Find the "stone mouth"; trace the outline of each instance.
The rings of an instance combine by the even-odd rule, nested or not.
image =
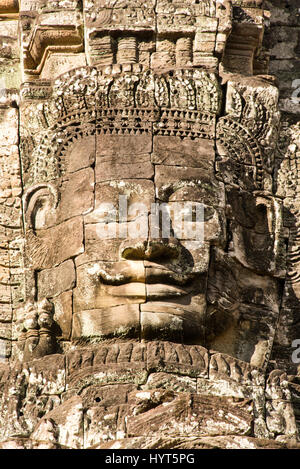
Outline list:
[[[140,299],[144,301],[150,301],[168,298],[176,298],[186,296],[191,293],[192,287],[173,285],[159,282],[155,283],[149,283],[132,281],[118,285],[109,285],[109,295],[115,298]]]
[[[147,262],[147,264],[142,271],[138,274],[132,271],[128,265],[128,271],[119,273],[115,272],[111,273],[104,269],[99,269],[97,273],[100,281],[106,285],[119,286],[134,283],[144,283],[148,288],[151,285],[158,285],[166,287],[172,287],[183,286],[189,289],[194,282],[197,275],[195,272],[183,273],[174,271],[165,266]]]

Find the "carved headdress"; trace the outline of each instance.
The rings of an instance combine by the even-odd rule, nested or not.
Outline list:
[[[273,156],[279,120],[279,114],[277,110],[278,90],[273,84],[261,78],[230,80],[227,84],[226,106],[224,110],[225,90],[220,83],[217,74],[203,69],[178,69],[160,73],[144,68],[138,64],[101,67],[92,67],[76,69],[59,77],[50,89],[48,100],[42,111],[44,124],[46,128],[34,150],[29,168],[25,168],[26,185],[50,181],[58,178],[63,175],[66,169],[66,151],[70,144],[85,136],[107,134],[126,135],[151,134],[217,140],[217,159],[216,164],[217,176],[225,183],[248,190],[265,190],[272,191],[272,174],[274,163]]]

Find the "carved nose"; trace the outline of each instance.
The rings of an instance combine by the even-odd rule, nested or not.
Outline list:
[[[122,258],[129,260],[163,260],[177,258],[180,253],[180,244],[176,238],[167,238],[169,239],[145,240],[135,240],[134,242],[131,240],[123,246],[121,250],[121,254]]]

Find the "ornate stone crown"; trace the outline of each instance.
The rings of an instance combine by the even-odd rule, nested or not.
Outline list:
[[[254,78],[242,85],[231,80],[227,85],[227,96],[225,113],[223,108],[224,92],[216,74],[203,69],[178,69],[160,73],[144,68],[138,64],[128,64],[103,67],[87,67],[73,70],[59,77],[49,89],[47,98],[40,113],[44,121],[45,133],[40,136],[32,157],[27,184],[49,181],[57,178],[65,173],[65,153],[68,146],[83,136],[106,133],[129,135],[148,133],[194,139],[218,139],[218,154],[216,168],[221,179],[234,184],[234,173],[246,172],[244,185],[249,189],[267,189],[264,180],[268,181],[268,173],[272,172],[273,162],[270,156],[279,119],[276,106],[278,97],[277,89],[270,83],[259,78]],[[226,179],[228,163],[230,167],[230,181]],[[26,84],[22,93],[26,96]]]

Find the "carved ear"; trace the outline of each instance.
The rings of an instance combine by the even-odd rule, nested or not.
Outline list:
[[[276,277],[285,278],[286,272],[286,248],[284,240],[283,211],[283,206],[282,201],[278,200],[273,197],[259,196],[256,201],[257,207],[263,209],[263,213],[266,212],[266,226],[273,240],[274,261],[269,271]],[[257,233],[261,232],[261,222],[258,218],[255,226]]]
[[[273,198],[258,194],[256,200],[256,206],[258,211],[261,216],[257,216],[256,221],[256,229],[258,232],[262,231],[263,233],[264,227],[270,234],[276,234],[280,232],[282,227],[282,204]],[[264,225],[265,223],[265,227],[260,225]]]
[[[233,216],[230,230],[232,238],[230,251],[230,255],[240,262],[243,266],[264,275],[270,275],[285,278],[285,254],[284,233],[282,209],[282,202],[267,194],[256,192],[251,195],[248,193],[239,193],[235,190],[228,194],[228,199],[231,203]]]
[[[59,201],[59,194],[57,189],[52,185],[48,183],[46,184],[39,184],[32,187],[24,194],[23,199],[24,220],[26,230],[30,229],[34,231],[40,229],[45,228],[54,221],[55,211]]]

